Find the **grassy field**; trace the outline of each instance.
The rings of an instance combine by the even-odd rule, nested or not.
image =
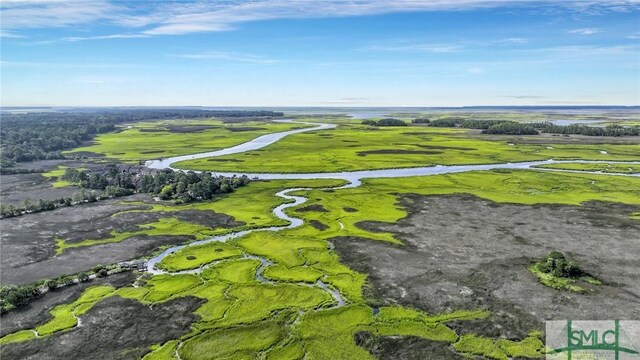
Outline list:
[[[357,225],[364,221],[394,222],[406,216],[406,211],[398,207],[398,194],[406,193],[427,195],[470,194],[496,202],[528,204],[560,204],[577,205],[587,201],[599,200],[632,204],[640,204],[640,178],[574,173],[547,172],[520,170],[497,170],[456,174],[391,179],[367,179],[361,187],[333,191],[313,190],[308,195],[310,200],[302,206],[321,205],[325,211],[291,212],[293,216],[302,216],[306,221],[304,226],[289,232],[302,237],[313,237],[317,239],[327,239],[337,236],[350,236],[398,242],[392,235],[378,232],[370,232]],[[328,226],[327,230],[319,231],[307,223],[313,220],[318,221]]]
[[[53,319],[40,326],[36,327],[35,330],[39,336],[45,336],[57,332],[71,328],[77,325],[77,321],[76,317],[85,313],[96,303],[102,298],[112,294],[115,289],[109,286],[97,286],[88,288],[75,302],[68,304],[58,305],[49,312],[53,315]]]
[[[543,168],[557,169],[577,171],[585,171],[596,172],[611,173],[634,174],[640,173],[640,165],[630,164],[604,163],[593,163],[589,164],[583,163],[567,163],[563,164],[548,164],[537,166]]]
[[[174,270],[189,268],[224,258],[199,274],[163,275],[153,276],[138,288],[129,287],[116,290],[109,287],[90,288],[77,301],[52,308],[54,319],[33,329],[43,336],[72,328],[77,324],[75,316],[81,316],[103,297],[120,296],[151,304],[183,296],[194,296],[207,300],[194,312],[201,317],[188,335],[165,344],[154,346],[147,358],[172,358],[178,345],[181,358],[198,358],[205,349],[220,355],[235,354],[240,357],[264,356],[268,358],[298,358],[305,355],[309,358],[338,358],[369,359],[372,355],[354,343],[355,332],[366,331],[376,336],[415,336],[451,344],[460,353],[498,359],[513,357],[541,357],[541,342],[537,334],[518,340],[487,338],[471,334],[460,336],[447,323],[454,320],[460,324],[488,316],[492,309],[479,309],[430,315],[412,308],[382,307],[375,316],[364,295],[366,277],[345,266],[329,248],[327,238],[343,235],[398,242],[391,234],[369,232],[357,225],[363,221],[394,221],[407,215],[398,205],[398,196],[403,193],[436,194],[468,193],[499,202],[577,204],[594,199],[636,204],[640,203],[640,179],[575,173],[557,173],[519,170],[515,171],[494,171],[401,179],[369,179],[361,187],[331,191],[319,190],[301,191],[310,200],[297,208],[307,207],[306,211],[289,210],[292,215],[303,218],[307,224],[314,219],[330,227],[322,231],[308,225],[276,233],[257,232],[224,244],[210,244],[186,249],[166,258],[164,265]],[[279,200],[272,194],[293,182],[257,182],[251,185],[264,192],[259,199],[265,202],[260,211],[264,216]],[[262,274],[274,284],[260,283],[254,277],[260,262],[250,258],[226,258],[242,254],[262,256],[273,262]],[[347,301],[347,306],[334,309],[335,301],[329,293],[311,284],[319,279],[338,290]],[[36,335],[30,329],[5,336],[0,342],[28,341]],[[234,203],[233,194],[212,204]],[[166,211],[155,206],[151,211]],[[326,185],[319,182],[304,185]],[[214,250],[224,246],[222,253]],[[188,255],[197,257],[188,261]]]
[[[139,225],[140,230],[128,232],[120,232],[112,231],[109,237],[102,239],[88,239],[78,242],[70,243],[62,239],[56,239],[56,253],[59,254],[69,249],[118,242],[140,235],[146,235],[150,236],[167,234],[192,236],[196,239],[200,239],[218,234],[223,231],[216,231],[208,227],[179,220],[171,217],[166,217],[155,222]]]
[[[175,166],[187,169],[202,170],[293,173],[298,172],[327,172],[440,165],[479,164],[555,159],[615,160],[626,161],[638,160],[640,145],[635,144],[531,144],[526,141],[537,136],[506,136],[497,141],[465,129],[435,128],[414,126],[406,127],[371,127],[353,124],[340,124],[337,129],[291,135],[263,149],[232,155],[179,162]]]
[[[125,204],[135,204],[146,205],[150,209],[140,210],[125,210],[111,215],[115,218],[137,212],[159,212],[166,216],[155,222],[138,225],[139,230],[124,232],[111,231],[110,237],[99,239],[88,239],[78,242],[69,242],[62,238],[56,239],[56,252],[59,254],[67,250],[80,247],[119,242],[135,236],[146,235],[150,236],[159,235],[180,235],[191,236],[197,240],[234,231],[253,228],[288,225],[284,221],[274,216],[271,210],[283,201],[274,194],[286,187],[317,187],[336,186],[342,184],[343,180],[322,180],[268,181],[256,181],[238,189],[233,193],[222,195],[211,201],[199,202],[177,205],[170,202],[154,203],[130,202],[124,201]],[[174,217],[175,212],[186,210],[200,210],[221,213],[231,216],[237,221],[245,222],[245,225],[231,229],[227,228],[213,228],[180,220]]]
[[[165,258],[159,266],[173,271],[205,267],[200,274],[146,275],[137,287],[114,289],[108,286],[88,288],[77,301],[53,307],[51,320],[34,328],[10,334],[0,339],[0,344],[31,340],[37,333],[42,336],[69,330],[77,325],[76,317],[84,314],[104,297],[119,296],[150,305],[181,297],[192,296],[206,301],[193,312],[199,317],[188,334],[165,343],[153,345],[144,359],[176,359],[176,350],[180,359],[213,358],[324,359],[369,359],[373,356],[354,340],[355,333],[365,331],[374,336],[414,336],[450,345],[455,351],[468,356],[478,355],[493,359],[516,357],[539,358],[543,356],[539,332],[520,339],[488,338],[476,334],[456,331],[466,323],[491,316],[493,309],[456,309],[443,313],[429,313],[401,306],[382,306],[374,316],[373,299],[367,298],[367,279],[365,275],[345,266],[329,244],[337,235],[400,243],[392,234],[370,231],[362,224],[367,221],[394,222],[406,216],[408,211],[398,204],[402,194],[444,195],[449,194],[470,194],[496,202],[528,204],[563,204],[578,205],[587,201],[608,201],[640,205],[640,178],[524,170],[501,170],[445,175],[391,179],[367,179],[361,187],[336,190],[317,189],[299,191],[310,200],[287,212],[306,221],[302,227],[276,232],[257,232],[223,243],[213,243],[185,248]],[[213,211],[229,215],[246,224],[240,228],[284,225],[283,221],[274,217],[271,210],[283,201],[274,194],[287,187],[321,187],[339,185],[339,180],[305,181],[256,181],[214,201],[182,205],[151,203],[148,209],[134,211],[166,213],[166,217],[157,222],[141,225],[139,232],[114,233],[111,238],[69,245],[61,238],[60,249],[95,244],[99,241],[120,241],[135,234],[188,234],[199,238],[228,231],[180,221],[171,213],[187,209]],[[446,151],[436,155],[445,160],[450,153],[453,161],[493,158],[504,161],[504,156],[526,157],[537,153],[524,151],[532,145],[510,146],[503,142],[471,139],[462,131],[420,128],[429,135],[406,135],[425,137],[450,150],[432,147],[429,151]],[[637,147],[606,145],[574,146],[567,153],[603,155],[595,149],[606,148],[611,156],[637,158]],[[352,141],[371,142],[375,133],[381,136],[379,143],[391,146],[384,137],[398,137],[398,131],[411,132],[413,128],[401,129],[363,130],[361,139],[351,131]],[[304,136],[298,145],[318,140],[328,153],[331,141],[346,145],[349,138],[338,131],[327,136]],[[395,154],[375,154],[360,156],[344,152],[346,166],[369,166],[367,157],[380,155],[388,165],[396,160]],[[261,262],[249,256],[260,256],[273,263],[261,274],[271,282],[260,282],[255,277]],[[320,280],[332,290],[338,290],[347,303],[340,308],[331,293],[316,285]],[[314,163],[313,156],[323,157],[322,150],[315,150],[301,166],[325,166],[327,162]],[[301,156],[302,150],[293,147],[291,157]],[[112,216],[126,216],[133,211],[126,211]],[[460,150],[474,145],[476,150]]]
[[[33,330],[22,330],[14,333],[9,334],[1,338],[0,339],[0,345],[17,342],[20,342],[30,340],[36,338],[36,332]]]
[[[211,280],[216,280],[233,284],[242,284],[255,281],[255,274],[257,269],[261,263],[259,260],[253,259],[241,259],[235,260],[225,261],[210,267],[205,268],[201,275],[204,279]]]
[[[60,166],[56,169],[45,172],[42,173],[42,176],[54,180],[53,184],[52,184],[54,188],[57,188],[71,186],[74,184],[71,182],[66,180],[62,180],[61,178],[64,174],[65,171],[67,167],[61,166]],[[77,169],[80,170],[84,170],[82,169]]]
[[[584,286],[588,284],[593,285],[601,285],[602,281],[587,275],[575,279],[556,276],[550,273],[546,273],[539,270],[535,264],[527,268],[532,274],[536,276],[541,283],[552,288],[559,290],[582,293],[590,290]]]
[[[213,359],[222,358],[226,358],[232,355],[239,359],[244,358],[248,359],[257,358],[260,352],[268,349],[282,339],[284,330],[278,321],[267,321],[253,325],[237,327],[226,329],[212,330],[190,340],[185,342],[183,346],[180,350],[180,358],[187,360],[190,359],[200,359],[209,358]]]
[[[618,124],[628,124],[631,126],[638,121],[638,113],[630,110],[624,114],[616,113],[579,113],[557,112],[517,111],[485,111],[479,112],[475,111],[471,112],[459,111],[433,111],[417,113],[392,113],[388,116],[412,119],[419,117],[426,117],[433,120],[451,117],[459,117],[472,120],[516,121],[517,122],[544,122],[558,120],[577,120],[581,121],[588,120],[599,125],[606,120]]]
[[[223,243],[214,242],[201,245],[186,247],[164,258],[161,262],[157,264],[157,267],[168,271],[178,271],[194,269],[217,260],[225,259],[235,257],[242,255],[242,251],[236,247]]]
[[[93,145],[77,148],[65,153],[69,155],[80,154],[86,152],[104,155],[108,157],[131,163],[146,160],[215,150],[232,146],[245,142],[264,134],[289,130],[296,128],[304,127],[306,125],[281,123],[262,121],[254,121],[238,123],[225,123],[220,120],[210,119],[208,120],[176,120],[141,122],[122,126],[120,132],[103,134],[97,136]]]

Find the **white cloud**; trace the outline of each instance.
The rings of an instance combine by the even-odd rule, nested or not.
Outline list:
[[[96,85],[114,83],[124,83],[134,81],[135,79],[128,78],[115,76],[82,76],[72,80],[73,83],[82,84],[89,84]]]
[[[150,37],[149,35],[141,34],[114,34],[110,35],[97,36],[79,37],[67,37],[59,39],[58,41],[62,41],[73,42],[91,40],[101,40],[118,39],[122,39],[143,38]]]
[[[543,99],[547,98],[545,96],[531,95],[505,95],[501,97],[507,98],[520,99]]]
[[[152,36],[159,35],[175,35],[204,32],[229,31],[246,22],[276,19],[358,16],[417,11],[466,10],[480,8],[491,8],[518,5],[534,7],[541,4],[577,12],[629,11],[638,8],[640,0],[612,0],[607,2],[588,0],[405,0],[220,0],[187,2],[183,1],[133,2],[126,5],[122,2],[110,0],[4,0],[1,4],[3,28],[12,29],[59,27],[93,23],[100,20],[126,28],[136,28],[140,34]],[[102,39],[107,37],[86,36],[86,39]],[[514,43],[521,39],[513,38]]]
[[[638,0],[610,1],[607,5],[596,1],[574,0],[557,1],[542,0],[375,0],[243,0],[239,1],[222,1],[192,4],[187,6],[181,3],[174,6],[167,6],[150,16],[146,15],[140,18],[140,22],[150,22],[150,17],[154,19],[152,28],[144,31],[147,35],[174,35],[198,32],[210,32],[232,30],[239,24],[244,22],[288,18],[311,18],[357,16],[416,11],[464,10],[515,5],[534,5],[542,3],[553,6],[560,6],[571,11],[592,11],[596,7],[601,11],[627,11],[633,6],[639,4]],[[135,21],[132,16],[131,21]]]
[[[526,52],[554,57],[554,56],[563,57],[582,57],[605,56],[637,55],[640,48],[635,45],[625,45],[603,46],[577,45],[569,45],[567,46],[561,46],[526,50]]]
[[[366,97],[345,97],[347,98],[343,98],[336,100],[320,101],[319,104],[344,105],[347,105],[364,104],[368,103],[374,99]]]
[[[466,72],[472,74],[481,74],[485,73],[485,70],[483,68],[477,67],[474,67],[466,69]]]
[[[124,9],[106,0],[3,0],[1,4],[1,16],[3,29],[47,28],[54,27],[60,27],[90,23],[100,19],[104,19],[112,17],[117,12]]]
[[[24,38],[25,36],[9,31],[2,29],[0,29],[0,38]]]
[[[570,34],[585,35],[591,35],[599,33],[603,32],[601,31],[603,30],[596,28],[581,28],[579,29],[570,30],[569,32]]]
[[[520,38],[514,37],[513,38],[509,38],[503,39],[496,41],[496,43],[515,44],[528,44],[528,40],[524,38]]]
[[[458,45],[436,44],[407,44],[405,45],[400,44],[396,45],[376,45],[365,48],[365,50],[379,51],[394,52],[417,52],[440,53],[449,53],[458,52],[462,50],[464,46]]]
[[[128,67],[135,66],[130,64],[100,63],[64,63],[42,62],[14,61],[8,60],[0,60],[0,66],[5,67],[32,68],[70,68],[74,69],[83,68],[117,68]]]
[[[269,59],[259,56],[249,54],[245,54],[228,52],[205,52],[203,53],[189,54],[169,55],[172,57],[187,59],[198,60],[223,60],[247,63],[266,64],[275,63],[280,62],[277,60]]]

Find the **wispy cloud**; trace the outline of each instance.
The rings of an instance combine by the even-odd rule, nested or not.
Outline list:
[[[135,81],[136,79],[114,76],[81,76],[70,81],[78,84],[89,84],[96,85],[114,83],[123,83]]]
[[[400,40],[384,44],[378,44],[358,49],[361,50],[392,52],[415,52],[438,53],[454,53],[476,48],[485,48],[498,46],[502,47],[516,45],[524,45],[529,43],[528,39],[517,37],[512,37],[497,40],[475,41],[471,41],[448,43],[409,43]]]
[[[637,33],[634,33],[630,35],[626,36],[626,38],[631,39],[640,39],[640,32],[635,32]]]
[[[59,39],[59,41],[76,42],[80,41],[93,40],[98,40],[121,39],[125,39],[144,38],[149,37],[149,35],[141,34],[114,34],[110,35],[95,36],[81,37],[67,37]]]
[[[516,37],[512,37],[512,38],[501,39],[494,42],[494,43],[499,44],[517,44],[522,45],[527,44],[529,43],[528,39]]]
[[[74,69],[83,68],[115,68],[130,67],[135,65],[127,64],[101,63],[69,63],[47,62],[33,62],[2,60],[0,62],[0,66],[5,67],[35,68],[70,68]]]
[[[449,53],[458,52],[462,50],[463,46],[459,45],[437,44],[409,44],[403,45],[400,44],[396,45],[376,45],[364,48],[364,50],[378,51],[395,52],[417,52],[440,53]]]
[[[562,56],[577,57],[609,56],[632,55],[637,55],[640,47],[636,45],[622,45],[602,46],[580,45],[569,45],[567,46],[561,46],[541,48],[525,50],[525,52],[541,55],[564,57]]]
[[[485,73],[485,69],[480,67],[473,67],[466,69],[466,72],[472,74],[481,74]]]
[[[580,28],[578,29],[570,30],[569,32],[570,34],[585,35],[591,35],[599,33],[603,32],[601,31],[603,30],[596,28]]]
[[[209,52],[190,54],[185,54],[169,55],[172,57],[185,59],[200,60],[222,60],[238,62],[244,63],[265,64],[269,64],[281,62],[277,60],[270,59],[260,56],[250,54],[246,54],[229,52],[219,52]]]
[[[544,104],[551,105],[597,105],[601,104],[601,102],[593,100],[584,101],[574,100],[548,100],[550,101],[545,101]]]
[[[234,28],[239,24],[244,22],[286,18],[311,18],[373,15],[377,14],[420,11],[464,10],[505,6],[542,4],[563,7],[572,11],[591,11],[595,8],[599,11],[627,11],[633,6],[638,4],[638,0],[615,0],[605,3],[597,1],[579,0],[449,0],[433,0],[429,1],[419,0],[293,0],[241,0],[232,2],[226,1],[194,4],[186,7],[178,2],[178,8],[167,6],[150,17],[156,19],[152,28],[144,31],[145,34],[156,35],[171,35],[199,32],[227,31]],[[149,21],[150,16],[144,16],[141,21]]]
[[[345,105],[361,104],[371,102],[369,101],[375,100],[374,99],[366,97],[347,97],[336,100],[324,101],[322,101],[318,103],[324,104]]]
[[[504,95],[503,98],[523,99],[543,99],[547,98],[545,96],[529,95]]]
[[[150,2],[128,3],[104,0],[4,0],[1,4],[3,25],[4,29],[15,30],[34,28],[59,27],[93,23],[101,20],[128,29],[136,29],[137,34],[150,36],[165,35],[174,35],[231,30],[246,22],[279,19],[359,16],[389,13],[424,11],[461,10],[507,6],[528,6],[533,9],[537,5],[543,4],[550,7],[562,8],[568,11],[579,12],[629,11],[638,7],[638,0],[612,0],[607,2],[588,0],[389,0],[238,0]],[[123,38],[116,35],[88,36],[82,39],[94,39]],[[515,44],[519,39],[513,38]]]
[[[9,31],[2,29],[0,29],[0,38],[22,38],[26,37],[20,34]]]
[[[111,18],[118,12],[124,10],[121,6],[118,6],[106,0],[3,0],[0,6],[2,13],[2,28],[7,29],[44,28],[69,26],[73,25],[90,23],[97,20]]]

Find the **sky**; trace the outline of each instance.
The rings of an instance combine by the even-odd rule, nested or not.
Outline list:
[[[426,106],[519,105],[640,105],[640,0],[608,1],[573,0],[221,0],[213,1],[3,0],[1,4],[0,105],[6,106]]]

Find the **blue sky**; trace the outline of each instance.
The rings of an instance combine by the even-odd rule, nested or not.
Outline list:
[[[615,1],[377,0],[254,0],[212,1],[2,0],[1,102],[3,106],[157,106],[182,105],[235,106],[404,106],[640,104],[640,0]]]

